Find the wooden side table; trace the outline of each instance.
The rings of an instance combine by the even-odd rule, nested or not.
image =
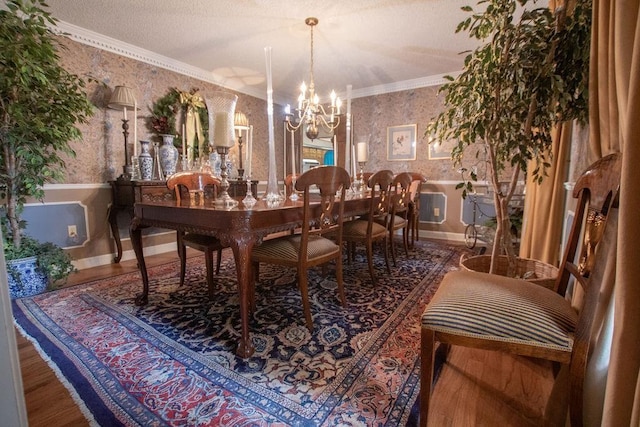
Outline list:
[[[118,212],[125,211],[129,213],[130,218],[133,218],[134,206],[136,202],[151,201],[174,200],[174,193],[168,189],[164,180],[130,180],[119,177],[118,179],[109,181],[112,191],[112,203],[108,215],[108,219],[112,233],[114,237],[117,249],[117,253],[114,259],[115,264],[120,262],[122,255],[122,246],[119,233],[117,221]],[[245,197],[247,188],[246,181],[230,180],[228,192],[231,197]],[[257,187],[258,181],[252,181],[251,186],[254,197],[257,193]]]

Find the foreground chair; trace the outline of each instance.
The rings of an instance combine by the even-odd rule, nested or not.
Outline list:
[[[409,247],[413,249],[414,242],[419,240],[419,227],[420,205],[420,197],[422,184],[426,183],[426,177],[420,173],[412,172],[411,175],[412,179],[409,191],[410,195],[409,212],[409,230],[410,234],[409,243]]]
[[[251,256],[254,278],[258,280],[258,269],[259,263],[277,264],[296,268],[299,288],[301,293],[306,324],[309,330],[313,331],[313,322],[309,305],[307,272],[309,268],[336,260],[336,273],[339,295],[342,305],[347,306],[343,286],[343,274],[341,249],[342,243],[344,201],[346,192],[350,185],[350,176],[344,168],[332,166],[318,166],[299,176],[295,183],[296,190],[303,193],[304,211],[300,234],[288,235],[268,240],[253,249]],[[319,196],[315,191],[316,187],[320,192]],[[332,240],[324,236],[331,235]],[[314,191],[310,191],[313,185]]]
[[[523,280],[476,272],[460,271],[448,273],[422,315],[421,326],[421,367],[420,426],[427,425],[437,342],[446,354],[452,345],[494,350],[552,361],[560,364],[560,370],[554,385],[554,393],[548,403],[544,419],[548,422],[566,408],[568,399],[572,425],[582,425],[582,391],[586,366],[594,331],[594,318],[600,304],[606,304],[611,291],[604,279],[608,251],[614,251],[617,228],[617,192],[619,188],[621,156],[615,153],[598,161],[583,174],[574,187],[574,197],[578,198],[574,221],[556,285],[557,292]],[[564,295],[571,275],[585,293],[578,311]],[[576,250],[579,241],[583,241],[581,254],[576,262]],[[569,393],[560,392],[569,387]]]
[[[376,279],[373,264],[373,242],[383,242],[385,260],[387,271],[390,275],[390,267],[388,259],[388,238],[389,234],[388,230],[389,212],[389,194],[393,177],[392,171],[388,170],[382,170],[371,175],[368,181],[368,185],[371,189],[371,198],[368,214],[364,217],[345,222],[343,232],[343,239],[347,244],[347,249],[348,259],[351,260],[357,243],[365,244],[369,270],[373,283],[376,284]]]
[[[205,199],[210,200],[215,199],[220,184],[219,180],[209,173],[193,172],[177,172],[168,178],[166,183],[169,190],[174,190],[176,199],[179,204],[184,197],[188,197],[191,204],[204,204]],[[180,260],[180,285],[184,284],[186,264],[186,246],[190,247],[199,251],[204,252],[206,268],[208,292],[210,298],[214,297],[213,268],[213,253],[217,251],[216,275],[220,269],[222,250],[225,246],[216,237],[194,233],[185,233],[177,230],[177,243]]]

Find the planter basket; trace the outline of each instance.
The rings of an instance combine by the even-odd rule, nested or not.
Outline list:
[[[552,265],[537,260],[522,258],[516,258],[516,277],[522,277],[529,272],[534,273],[525,280],[542,286],[549,289],[554,289],[557,276],[559,272],[558,268]],[[478,255],[468,257],[460,260],[460,268],[467,270],[489,273],[491,259],[491,255]],[[496,268],[496,274],[505,276],[507,274],[508,262],[508,258],[503,255],[498,257]]]

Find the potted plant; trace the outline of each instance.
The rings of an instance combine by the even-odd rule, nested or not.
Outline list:
[[[463,71],[456,77],[447,76],[448,81],[439,91],[444,94],[445,109],[426,127],[425,135],[432,141],[455,140],[451,155],[455,165],[460,166],[474,157],[485,163],[496,212],[496,228],[489,272],[495,272],[499,254],[506,253],[509,259],[509,274],[513,275],[516,260],[510,230],[509,206],[522,172],[530,175],[539,183],[544,178],[551,154],[552,128],[559,123],[576,119],[585,123],[588,113],[587,106],[591,4],[590,0],[576,0],[573,10],[559,9],[552,11],[548,7],[528,8],[536,0],[482,0],[477,3],[484,6],[484,11],[475,12],[469,5],[461,9],[472,14],[458,25],[456,32],[469,31],[469,36],[487,42],[466,55]],[[471,175],[458,185],[463,197],[473,190],[473,183],[478,177],[473,168]]]
[[[68,258],[60,256],[60,249],[49,243],[39,243],[23,235],[24,223],[21,219],[24,204],[29,196],[43,201],[45,183],[62,178],[65,166],[63,155],[75,156],[69,141],[80,138],[81,134],[76,124],[86,122],[87,117],[92,114],[92,106],[84,91],[85,82],[64,69],[59,63],[58,50],[63,47],[58,44],[56,36],[49,26],[55,26],[56,20],[44,9],[45,3],[41,0],[8,0],[6,4],[6,10],[0,10],[0,195],[4,200],[3,213],[5,258],[9,260],[17,256],[36,256],[38,271],[51,274],[48,281],[53,282],[67,276],[73,270]]]

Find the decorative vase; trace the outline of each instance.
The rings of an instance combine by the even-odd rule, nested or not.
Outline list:
[[[138,157],[138,160],[140,168],[140,173],[141,179],[146,180],[151,180],[153,168],[153,159],[150,153],[149,141],[141,141],[141,152]]]
[[[159,149],[160,164],[164,175],[165,179],[176,172],[176,167],[179,156],[179,152],[173,143],[175,136],[171,135],[164,134],[159,136],[163,137],[162,138],[162,144]]]
[[[7,261],[8,273],[7,275],[10,295],[11,298],[19,298],[31,296],[42,293],[47,289],[48,281],[47,276],[37,269],[37,256],[30,257]],[[12,275],[12,271],[17,273],[20,279],[16,280]]]

